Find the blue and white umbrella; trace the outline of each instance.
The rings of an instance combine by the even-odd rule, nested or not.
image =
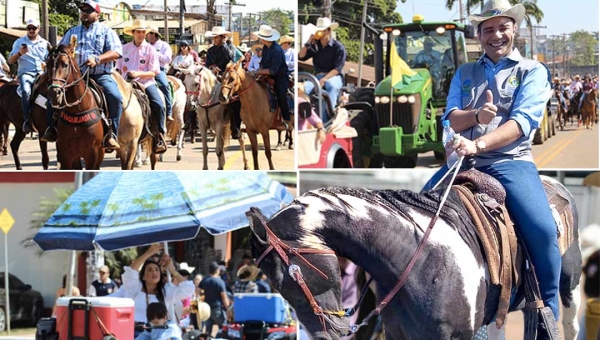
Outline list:
[[[283,185],[260,172],[101,172],[75,192],[64,202],[44,225],[33,239],[43,250],[71,250],[90,251],[98,247],[110,251],[154,243],[192,239],[198,234],[200,227],[206,228],[211,234],[215,235],[248,226],[246,214],[250,207],[259,207],[267,217],[279,210],[283,204],[289,204],[293,198]]]

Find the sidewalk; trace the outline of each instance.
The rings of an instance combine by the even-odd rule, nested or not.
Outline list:
[[[0,340],[35,340],[35,337],[33,336],[15,336],[9,335],[11,336],[0,336]]]

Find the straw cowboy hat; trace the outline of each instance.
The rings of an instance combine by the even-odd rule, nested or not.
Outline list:
[[[225,29],[223,26],[214,26],[211,31],[206,32],[205,35],[206,38],[211,38],[217,36],[223,35],[229,37],[233,34]]]
[[[326,17],[321,17],[317,19],[316,28],[316,30],[319,31],[325,30],[329,28],[332,30],[338,29],[339,25],[337,22],[331,22],[330,18]]]
[[[249,51],[251,49],[246,45],[248,44],[244,43],[242,44],[238,47],[240,51],[244,52],[245,53]]]
[[[154,33],[160,37],[161,38],[162,38],[162,34],[159,32],[158,27],[154,26],[148,26],[147,34],[148,33]]]
[[[251,49],[252,49],[255,54],[259,51],[257,50],[261,50],[263,49],[263,45],[261,44],[256,44],[254,45],[253,45]]]
[[[294,38],[293,38],[288,35],[284,35],[280,37],[279,42],[280,45],[287,42],[292,43],[294,42]]]
[[[203,322],[209,319],[211,314],[211,309],[209,305],[205,302],[201,301],[198,301],[197,308],[197,315],[196,313],[199,322]]]
[[[144,30],[146,34],[150,31],[145,21],[141,20],[134,20],[131,27],[126,27],[123,29],[123,33],[132,36],[134,31],[139,30]]]
[[[259,30],[258,33],[258,37],[266,41],[277,41],[280,37],[280,33],[276,30],[267,25],[261,25]]]
[[[254,279],[257,275],[259,270],[256,266],[252,265],[243,265],[237,272],[236,276],[242,281],[249,281],[254,280]]]
[[[490,19],[497,17],[508,17],[513,19],[517,28],[520,27],[525,15],[525,8],[522,4],[518,4],[512,7],[508,0],[488,0],[484,5],[482,9],[482,13],[478,15],[473,15],[469,16],[469,19],[472,24],[477,27],[483,22]]]
[[[194,271],[195,267],[192,267],[187,264],[187,262],[181,262],[179,266],[180,270],[186,270],[190,273],[192,273]]]

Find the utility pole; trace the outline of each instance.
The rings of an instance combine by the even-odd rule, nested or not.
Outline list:
[[[245,7],[247,5],[243,4],[239,4],[231,1],[229,2],[224,4],[227,5],[228,5],[228,14],[229,18],[228,25],[228,30],[231,31],[232,15],[232,6],[241,6]],[[243,16],[242,17],[243,19]]]
[[[185,6],[185,0],[180,0],[179,17],[179,26],[180,40],[185,32],[184,29],[184,12],[186,11]]]
[[[42,35],[44,39],[49,40],[49,28],[48,7],[48,0],[42,0]]]
[[[322,12],[322,16],[325,17],[332,19],[331,18],[331,9],[332,5],[331,0],[325,0],[323,1]]]
[[[365,28],[367,13],[367,1],[369,0],[362,0],[364,1],[362,17],[361,26],[361,30],[360,51],[359,55],[358,74],[357,82],[356,86],[358,87],[362,87],[362,68],[364,60],[364,48],[365,32]]]
[[[460,0],[458,1],[459,11],[459,19],[460,23],[464,23],[465,18],[464,20],[463,11],[462,0]]]
[[[565,77],[566,71],[566,46],[565,41],[566,37],[564,36],[567,34],[563,33],[563,73],[562,71],[563,77]]]
[[[544,26],[532,25],[530,30],[531,40],[531,59],[536,59],[533,57],[537,54],[535,53],[536,49],[536,43],[535,45],[536,34],[534,33],[534,29],[538,28],[542,28],[546,29],[547,27],[548,26]]]
[[[167,0],[164,0],[164,37],[165,41],[169,44],[169,37],[168,18],[168,13]]]
[[[553,35],[552,36],[552,77],[556,76],[555,75],[555,37],[557,36]]]

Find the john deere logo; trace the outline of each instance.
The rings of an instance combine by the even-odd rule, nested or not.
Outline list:
[[[514,75],[508,78],[508,84],[512,87],[517,87],[519,85],[519,81],[518,81],[516,76]]]

